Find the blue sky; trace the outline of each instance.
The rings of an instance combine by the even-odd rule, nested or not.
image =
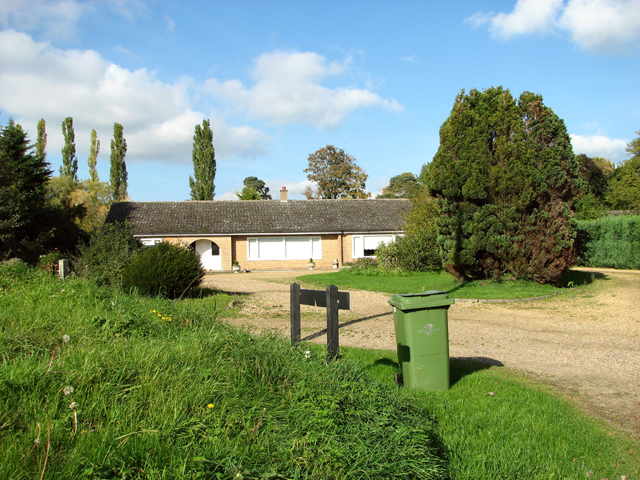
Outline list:
[[[234,199],[246,176],[263,178],[274,194],[285,185],[293,198],[302,198],[301,192],[309,183],[304,172],[309,154],[331,143],[349,153],[368,174],[367,188],[374,196],[393,176],[405,172],[417,173],[438,151],[440,125],[447,118],[459,90],[503,85],[517,97],[525,90],[543,95],[545,104],[565,121],[575,152],[622,162],[626,145],[640,129],[640,0],[382,1],[310,1],[0,0],[0,121],[4,126],[10,116],[25,127],[34,141],[38,119],[45,118],[48,136],[47,159],[56,173],[61,165],[62,120],[69,115],[74,119],[80,178],[88,178],[87,160],[91,129],[96,129],[101,145],[97,168],[102,180],[108,180],[110,146],[114,122],[122,123],[128,147],[129,196],[136,201],[189,200],[188,177],[193,174],[191,155],[194,126],[205,118],[211,120],[217,157],[216,199]]]

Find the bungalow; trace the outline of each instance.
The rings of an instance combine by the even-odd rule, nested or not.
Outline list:
[[[407,199],[335,200],[288,200],[287,190],[283,187],[280,200],[240,201],[127,202],[113,203],[105,222],[111,223],[128,221],[132,226],[134,235],[148,246],[163,242],[172,242],[190,246],[198,252],[205,269],[213,271],[230,271],[235,260],[243,268],[254,270],[304,269],[311,257],[318,268],[330,268],[358,258],[372,256],[380,242],[390,242],[403,233],[404,218],[411,205]]]

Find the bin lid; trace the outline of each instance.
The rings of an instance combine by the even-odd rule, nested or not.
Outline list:
[[[449,306],[455,303],[455,299],[449,298],[446,291],[440,290],[431,290],[426,292],[405,294],[394,294],[388,301],[389,304],[401,310],[413,310],[427,308],[434,308],[442,306]]]

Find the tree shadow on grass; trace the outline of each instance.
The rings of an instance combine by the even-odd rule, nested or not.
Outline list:
[[[558,287],[563,288],[568,288],[587,285],[593,283],[596,279],[605,280],[611,279],[605,274],[601,272],[577,270],[569,270],[562,275],[558,282]]]

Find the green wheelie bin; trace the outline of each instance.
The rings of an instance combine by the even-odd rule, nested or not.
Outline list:
[[[448,297],[446,291],[434,290],[421,293],[411,294],[396,294],[391,296],[389,303],[393,306],[398,359],[401,368],[404,387],[426,390],[444,390],[450,387],[449,347],[448,336],[448,308],[455,303],[454,299]]]

